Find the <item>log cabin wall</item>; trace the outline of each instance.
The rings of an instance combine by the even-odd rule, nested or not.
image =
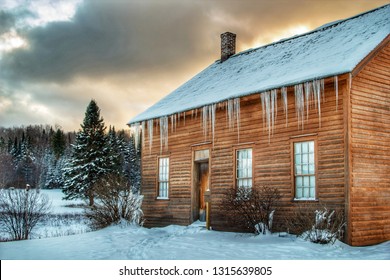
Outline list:
[[[368,245],[390,240],[390,71],[390,47],[388,42],[362,69],[352,80],[351,97],[351,162],[350,207],[349,213],[351,224],[349,237],[352,245]]]
[[[288,87],[288,114],[286,127],[286,117],[278,89],[277,116],[273,134],[269,137],[267,129],[263,127],[262,108],[259,94],[241,98],[239,137],[236,123],[233,131],[228,128],[226,109],[217,107],[214,143],[210,129],[207,136],[203,135],[201,116],[201,110],[198,110],[196,118],[191,111],[187,112],[185,122],[182,114],[173,132],[169,125],[168,150],[160,149],[159,129],[156,119],[152,148],[149,153],[148,132],[144,136],[142,159],[142,192],[144,196],[143,209],[145,216],[145,226],[163,226],[171,224],[187,225],[191,223],[191,197],[193,177],[193,154],[196,149],[210,148],[210,154],[211,228],[218,230],[237,230],[226,218],[220,204],[226,189],[235,187],[235,153],[237,149],[249,147],[253,149],[253,186],[276,186],[283,196],[282,200],[283,206],[276,214],[275,220],[278,227],[283,228],[285,219],[288,219],[295,207],[302,205],[303,201],[293,201],[294,193],[292,170],[292,142],[309,138],[316,140],[317,174],[317,200],[309,203],[319,204],[326,203],[339,208],[344,208],[345,198],[344,185],[345,173],[343,96],[347,90],[347,76],[339,77],[338,84],[339,93],[337,103],[333,76],[325,80],[325,95],[321,103],[321,122],[319,121],[318,112],[314,107],[310,109],[307,121],[304,122],[304,127],[299,127],[295,107],[294,87]],[[156,199],[157,193],[158,159],[161,156],[168,156],[170,161],[169,199],[165,200]]]

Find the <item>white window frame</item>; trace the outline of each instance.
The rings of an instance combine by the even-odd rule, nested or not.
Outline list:
[[[251,189],[253,186],[253,149],[248,147],[249,148],[244,148],[236,149],[235,152],[235,180],[236,188],[238,188],[242,187]]]
[[[158,160],[158,168],[157,189],[157,199],[168,199],[169,197],[169,157],[159,157]]]
[[[313,139],[305,139],[307,140],[294,141],[292,146],[293,148],[293,164],[294,196],[294,200],[301,200],[308,201],[317,199],[317,168],[316,141]]]

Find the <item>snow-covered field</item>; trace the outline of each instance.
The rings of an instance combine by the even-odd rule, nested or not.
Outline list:
[[[51,210],[47,216],[33,228],[30,238],[33,239],[38,239],[52,237],[64,236],[83,233],[87,232],[91,230],[87,224],[83,215],[83,207],[85,204],[83,200],[74,200],[70,201],[62,200],[63,194],[61,190],[57,189],[51,190],[41,190],[42,193],[48,196],[51,202]],[[5,240],[9,239],[9,235],[0,228],[0,240]]]
[[[373,246],[361,247],[351,247],[340,242],[330,245],[313,244],[292,236],[279,237],[278,234],[262,236],[255,236],[251,234],[246,234],[210,231],[198,224],[188,226],[170,226],[163,228],[155,228],[149,229],[128,225],[121,225],[113,226],[97,231],[67,236],[0,243],[0,260],[17,259],[21,260],[38,259],[50,260],[54,259],[87,260],[137,259],[142,260],[180,260],[229,259],[253,260],[260,259],[283,260],[300,259],[306,260],[345,259],[352,260],[363,259],[390,260],[390,242]],[[64,202],[60,198],[52,203],[56,208],[57,214],[61,212],[60,207],[64,211],[76,212],[81,210],[69,210],[69,207],[64,207]],[[53,197],[61,195],[53,191]]]

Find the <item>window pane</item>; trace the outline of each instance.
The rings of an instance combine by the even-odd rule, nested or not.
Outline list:
[[[295,154],[295,160],[296,164],[300,164],[302,162],[301,158],[301,154]]]
[[[302,165],[302,174],[309,174],[309,166],[307,164],[303,164],[305,165]]]
[[[302,174],[302,165],[298,164],[296,164],[295,167],[295,174],[300,175]]]
[[[308,198],[310,197],[309,188],[306,188],[305,186],[304,191],[303,197]]]
[[[310,153],[309,156],[309,163],[313,163],[314,165],[314,153]]]
[[[310,186],[314,188],[315,186],[315,176],[310,176]]]
[[[304,142],[303,144],[302,142],[302,153],[308,153],[309,149],[308,146],[308,142]]]
[[[300,154],[301,152],[301,143],[295,143],[294,146],[295,152],[296,154]]]
[[[296,177],[296,186],[298,187],[302,187],[302,177]]]
[[[169,158],[160,158],[159,161],[159,176],[158,193],[158,197],[167,198],[168,198],[168,188],[169,182],[168,184],[169,176]]]
[[[252,149],[240,149],[242,150],[237,150],[237,153],[236,158],[237,156],[236,168],[237,186],[240,187],[251,187],[252,185]]]
[[[296,191],[296,198],[302,198],[302,188],[298,182],[296,182],[296,189],[295,193]],[[296,178],[296,181],[299,179],[300,178]]]
[[[304,178],[303,176],[303,185],[306,187],[310,186],[309,179],[308,175],[307,177],[306,175]]]
[[[314,174],[315,172],[314,164],[310,164],[309,167],[309,174]]]
[[[307,141],[305,142],[298,142],[294,143],[294,158],[295,184],[296,198],[306,198],[310,199],[315,198],[315,160],[315,141]]]
[[[310,153],[314,153],[314,141],[307,142],[309,143],[309,151]]]

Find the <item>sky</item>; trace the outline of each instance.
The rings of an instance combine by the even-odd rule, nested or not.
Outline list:
[[[263,45],[312,30],[326,23],[345,18],[389,3],[388,0],[235,0],[20,0],[0,0],[0,126],[7,127],[35,124],[59,125],[66,131],[78,130],[83,120],[86,107],[92,98],[96,101],[107,126],[112,124],[118,129],[126,128],[127,122],[181,85],[220,57],[220,34],[229,31],[237,34],[237,52]]]

